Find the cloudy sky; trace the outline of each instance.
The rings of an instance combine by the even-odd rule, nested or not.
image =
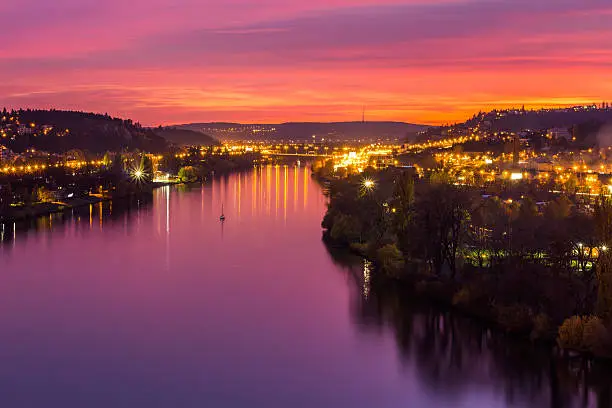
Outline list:
[[[612,100],[612,2],[608,0],[145,0],[143,0],[8,0],[0,2],[1,39],[0,44],[0,105],[12,107],[51,107],[106,112],[152,125],[205,121],[235,121],[250,122],[358,120],[365,104],[369,120],[396,120],[434,124],[458,121],[482,109],[509,106],[552,106]]]

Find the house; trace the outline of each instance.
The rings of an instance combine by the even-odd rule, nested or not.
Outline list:
[[[9,149],[2,145],[0,145],[0,162],[6,162],[10,161],[14,158],[15,154]]]

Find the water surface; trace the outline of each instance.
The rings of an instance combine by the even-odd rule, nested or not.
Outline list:
[[[24,231],[7,224],[0,231],[0,407],[268,407],[560,407],[609,406],[609,381],[592,381],[593,368],[580,363],[560,364],[547,353],[505,339],[456,316],[407,302],[404,295],[370,287],[370,266],[328,250],[322,242],[320,223],[326,203],[320,187],[310,178],[309,168],[267,167],[212,180],[200,188],[167,187],[156,190],[151,202],[105,204],[82,209],[71,216],[42,217]],[[219,222],[222,204],[228,221]]]

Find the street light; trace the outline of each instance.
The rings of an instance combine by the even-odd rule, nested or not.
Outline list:
[[[363,180],[362,184],[365,189],[370,190],[374,188],[375,186],[375,182],[372,180],[367,178]]]
[[[147,173],[144,172],[141,166],[140,166],[131,170],[130,175],[131,178],[134,182],[139,183],[143,181],[143,180],[147,178]]]
[[[361,194],[362,196],[368,194],[370,194],[375,187],[376,185],[375,181],[369,178],[364,178],[362,181],[360,191],[361,189]]]

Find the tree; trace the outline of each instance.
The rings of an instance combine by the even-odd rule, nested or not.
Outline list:
[[[467,237],[467,230],[471,200],[468,192],[453,185],[443,183],[429,184],[419,196],[415,205],[415,225],[416,229],[413,234],[421,238],[419,240],[424,247],[424,252],[426,259],[436,274],[440,274],[445,264],[449,267],[452,279],[457,273],[457,259],[460,249]]]
[[[597,310],[598,315],[608,320],[612,317],[612,255],[607,248],[612,248],[612,200],[602,195],[595,206],[593,219],[594,219],[596,235],[597,239],[601,244],[600,252],[597,264],[597,279],[598,283]]]
[[[102,161],[104,166],[108,167],[108,166],[112,165],[113,161],[110,152],[107,151],[104,155]]]
[[[333,240],[347,243],[351,243],[356,241],[360,241],[361,233],[361,227],[358,220],[353,216],[340,213],[334,217],[332,227],[330,231],[330,236]]]
[[[322,178],[328,178],[334,175],[334,167],[333,160],[326,160],[322,163],[319,161],[314,164],[313,165],[313,172],[318,176]]]
[[[531,219],[538,216],[538,209],[536,204],[532,198],[526,196],[520,205],[519,213],[519,217],[522,217],[526,219]]]
[[[153,176],[153,163],[151,159],[148,155],[143,154],[141,157],[139,168],[146,176],[147,180],[152,180]]]
[[[46,188],[46,187],[42,186],[37,189],[36,194],[39,202],[52,202],[54,198],[50,191]]]
[[[612,318],[612,257],[606,250],[600,254],[598,263],[597,272],[598,287],[596,311],[597,315],[608,321]]]
[[[404,260],[403,255],[399,250],[396,245],[392,244],[388,244],[378,249],[376,253],[376,259],[381,271],[387,275],[392,276],[396,276],[403,268],[405,264]]]
[[[612,243],[612,199],[603,196],[598,199],[594,209],[594,219],[596,227],[596,234],[601,243],[610,246]]]
[[[547,218],[552,219],[561,219],[569,217],[571,213],[573,205],[571,201],[564,195],[550,202],[547,208],[546,213]]]
[[[484,267],[486,263],[490,269],[499,264],[504,257],[507,247],[508,216],[500,200],[496,197],[491,197],[481,201],[476,207],[472,209],[471,214],[469,233],[469,242],[478,262],[478,267]]]
[[[120,154],[115,154],[115,155],[112,162],[111,171],[114,175],[121,179],[122,178],[124,178],[125,174],[124,159],[122,155]]]
[[[412,174],[408,172],[403,172],[395,181],[395,186],[393,195],[394,197],[394,208],[396,212],[395,220],[397,229],[402,232],[407,229],[410,221],[412,208],[414,201],[414,179]]]
[[[179,170],[178,175],[179,180],[184,183],[192,183],[197,181],[198,179],[197,170],[192,166],[184,166]]]

